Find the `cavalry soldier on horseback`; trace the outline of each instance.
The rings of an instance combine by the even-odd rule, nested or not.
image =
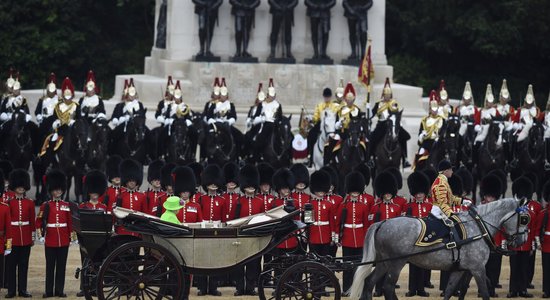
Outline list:
[[[75,122],[75,119],[80,117],[80,111],[78,103],[74,101],[74,87],[69,77],[66,77],[62,84],[62,91],[63,99],[56,104],[54,108],[54,114],[50,117],[54,120],[52,123],[53,134],[48,135],[45,139],[39,156],[43,156],[49,149],[54,152],[60,147],[63,142],[63,138],[67,135],[69,130]]]
[[[344,84],[344,80],[341,78],[339,82],[338,86],[335,90],[335,98],[334,102],[339,105],[342,105],[344,102],[344,88],[345,90]]]
[[[219,77],[216,77],[214,81],[213,89],[211,93],[210,100],[205,104],[202,115],[204,122],[207,122],[208,120],[206,116],[207,113],[213,106],[214,108],[220,97],[220,82]]]
[[[338,149],[337,145],[348,137],[348,133],[349,125],[352,119],[358,119],[362,117],[362,113],[359,107],[354,104],[356,97],[356,93],[354,88],[352,84],[348,83],[345,88],[344,91],[345,98],[343,103],[341,105],[337,115],[337,121],[335,125],[335,129],[340,130],[340,134],[336,134],[329,144],[325,150],[327,154],[333,156],[332,153]],[[333,158],[331,157],[329,161]]]
[[[145,117],[146,112],[143,105],[139,100],[138,94],[134,84],[133,78],[130,78],[126,94],[123,102],[118,103],[115,107],[111,118],[111,122],[116,128],[115,130],[119,129],[121,131],[124,124],[126,124],[130,119],[134,117],[139,116]]]
[[[11,89],[11,94],[8,94],[2,101],[0,108],[0,122],[3,124],[11,120],[12,116],[14,112],[21,111],[26,114],[26,122],[30,122],[32,118],[30,115],[28,106],[27,101],[21,94],[21,84],[19,80],[19,73],[18,73]]]
[[[263,87],[262,83],[259,83],[257,92],[254,104],[251,106],[247,115],[246,123],[247,131],[251,129],[255,115],[260,103],[266,99],[266,95],[263,91]]]
[[[79,99],[79,103],[80,107],[80,115],[85,118],[90,124],[94,123],[98,120],[107,120],[104,104],[102,99],[96,94],[100,91],[96,81],[94,73],[92,70],[89,70],[87,77],[85,88],[85,96]]]
[[[460,136],[464,137],[469,132],[469,128],[474,128],[475,124],[476,117],[479,113],[479,109],[475,105],[471,88],[470,82],[467,81],[463,92],[461,104],[456,108],[454,113],[460,117],[460,121],[461,123],[459,131]]]
[[[402,110],[399,105],[396,99],[393,98],[393,93],[390,84],[389,78],[386,78],[382,94],[381,100],[375,104],[372,110],[372,115],[378,117],[378,121],[374,130],[371,135],[369,148],[370,150],[370,156],[374,157],[374,150],[385,134],[388,125],[387,121]],[[410,135],[403,127],[399,126],[398,138],[401,148],[402,163],[404,168],[411,166],[407,159],[407,142],[410,138]]]
[[[162,123],[167,130],[173,123],[177,119],[184,119],[187,126],[191,126],[192,124],[191,118],[193,114],[189,106],[183,102],[182,96],[183,97],[179,79],[175,85],[173,97],[172,96],[173,101],[167,104],[163,107],[162,112],[157,118],[158,122],[162,121]]]
[[[331,255],[331,243],[336,243],[337,241],[335,218],[334,218],[337,212],[337,207],[332,203],[328,197],[331,180],[330,175],[324,171],[318,170],[311,175],[311,183],[310,192],[312,193],[311,202],[314,214],[314,222],[309,228],[309,246],[310,250],[318,255],[323,256]]]
[[[57,95],[56,78],[54,73],[50,73],[50,75],[46,89],[46,95],[41,97],[38,101],[37,106],[35,110],[35,114],[37,121],[39,125],[40,131],[44,137],[50,132],[52,123],[54,120],[53,116],[55,107],[60,100]]]
[[[9,71],[9,75],[5,83],[6,87],[6,92],[1,96],[0,101],[2,101],[8,97],[13,93],[13,86],[15,82],[14,73],[14,69],[10,67]]]
[[[242,133],[238,129],[233,126],[235,124],[237,117],[236,109],[233,103],[229,101],[228,88],[227,89],[225,78],[222,78],[221,83],[219,100],[214,104],[209,107],[208,111],[205,112],[205,117],[208,124],[216,124],[218,125],[223,124],[229,126],[232,135],[235,143],[240,147],[242,138]]]
[[[311,163],[313,160],[313,147],[314,147],[321,130],[320,131],[320,127],[327,113],[337,114],[340,109],[340,105],[332,100],[332,92],[330,88],[325,88],[322,95],[323,97],[323,102],[318,103],[315,108],[312,120],[313,126],[309,131],[307,138],[308,155],[310,156],[309,162]],[[330,139],[338,140],[339,138],[337,133],[334,132],[329,134]]]
[[[515,168],[518,162],[517,155],[518,149],[517,144],[521,142],[527,138],[529,134],[531,128],[535,122],[542,122],[544,119],[544,115],[537,106],[535,101],[533,89],[532,85],[529,85],[528,88],[527,93],[525,97],[523,106],[519,107],[513,118],[514,123],[513,127],[515,131],[514,136],[512,139],[512,149],[513,159],[510,163],[511,168]]]
[[[453,108],[448,102],[449,100],[448,93],[445,87],[445,83],[444,80],[440,80],[440,86],[438,92],[438,97],[437,97],[439,105],[438,112],[438,114],[444,118],[446,120],[451,113],[453,112]]]
[[[147,209],[145,194],[139,191],[139,187],[141,186],[143,178],[143,166],[138,162],[132,159],[126,159],[120,163],[119,167],[121,178],[121,183],[122,187],[120,193],[116,199],[116,207],[120,207],[146,213]],[[116,226],[115,230],[117,234],[139,236],[138,234],[127,230],[121,226]]]
[[[510,159],[511,155],[510,143],[512,133],[513,125],[512,120],[516,112],[514,107],[509,104],[510,100],[510,94],[507,85],[506,79],[503,79],[502,85],[499,94],[499,102],[496,107],[498,114],[497,119],[503,121],[504,125],[504,129],[506,133],[503,137],[504,149],[505,150],[507,159]]]
[[[175,86],[172,80],[172,76],[168,76],[168,79],[166,88],[164,96],[164,99],[160,100],[157,106],[157,109],[155,113],[155,118],[160,125],[163,126],[166,118],[165,115],[168,107],[173,103],[174,92],[175,90]]]
[[[489,129],[491,122],[496,119],[500,117],[497,108],[494,95],[492,89],[491,84],[488,84],[486,90],[484,102],[484,106],[481,110],[479,117],[476,121],[475,131],[479,133],[476,135],[474,147],[475,145],[476,149],[486,139]],[[504,129],[503,125],[501,125],[501,129]]]
[[[420,127],[419,131],[418,142],[419,146],[420,146],[415,158],[415,168],[420,161],[428,159],[434,144],[439,138],[439,132],[443,125],[444,121],[443,117],[438,114],[439,105],[438,105],[436,92],[432,90],[429,97],[429,115],[422,118]]]
[[[433,206],[431,212],[432,215],[441,220],[449,227],[453,226],[453,222],[449,218],[453,212],[452,206],[463,205],[468,206],[472,204],[472,201],[455,196],[449,184],[448,180],[453,174],[452,164],[447,160],[442,160],[438,165],[439,174],[433,183],[432,183],[430,191],[433,198]]]

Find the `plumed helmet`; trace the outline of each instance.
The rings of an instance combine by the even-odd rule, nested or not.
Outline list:
[[[275,191],[279,192],[282,189],[287,188],[291,190],[294,188],[296,182],[295,179],[294,173],[292,172],[287,168],[281,168],[274,173],[272,180]]]
[[[90,194],[95,194],[102,195],[106,192],[107,188],[107,179],[106,175],[102,172],[98,170],[92,170],[85,175],[82,179],[84,194],[86,198]]]
[[[313,194],[317,192],[321,192],[328,193],[330,190],[331,180],[330,176],[327,172],[320,170],[319,170],[312,173],[310,181],[310,192]]]
[[[298,163],[300,164],[296,164],[292,165],[290,169],[293,173],[295,177],[295,180],[296,184],[303,183],[306,185],[306,189],[309,185],[309,172],[304,164]]]
[[[234,162],[227,162],[223,167],[224,179],[225,184],[231,183],[239,184],[238,176],[239,174],[239,166]]]
[[[122,157],[118,155],[110,155],[106,162],[106,174],[108,178],[109,181],[113,179],[114,178],[121,177],[119,167],[122,161]]]
[[[410,194],[414,196],[415,195],[421,193],[423,193],[427,195],[429,194],[431,185],[428,178],[424,173],[417,171],[416,171],[409,175],[407,179],[407,183]]]
[[[473,177],[470,171],[465,167],[460,167],[457,171],[453,173],[453,176],[459,176],[462,181],[463,193],[467,194],[471,194],[473,190]]]
[[[453,195],[458,196],[462,196],[463,192],[463,185],[461,177],[458,176],[453,174],[448,180],[449,185],[452,191]]]
[[[365,180],[362,174],[354,171],[345,176],[345,192],[348,194],[355,192],[359,193],[363,193],[365,188]]]
[[[243,190],[247,188],[253,188],[257,190],[259,189],[259,175],[258,170],[255,165],[251,164],[247,164],[241,168],[239,172],[239,181],[240,189]]]
[[[173,168],[171,174],[173,190],[175,195],[178,196],[184,192],[190,192],[190,197],[193,196],[196,190],[196,180],[195,175],[192,169],[188,167],[184,166],[178,166]]]
[[[398,191],[402,189],[403,185],[403,180],[402,175],[398,168],[393,167],[385,170],[386,171],[391,173],[394,177],[396,181]]]
[[[150,182],[154,180],[160,180],[161,178],[161,170],[165,163],[161,160],[154,160],[149,164],[148,169],[148,173],[147,180]]]
[[[526,198],[531,200],[533,193],[534,188],[533,184],[530,179],[524,176],[522,176],[518,178],[512,183],[512,192],[514,196],[518,199]]]
[[[53,169],[47,173],[46,176],[46,183],[47,191],[50,192],[59,189],[65,192],[67,187],[67,179],[65,174],[60,170],[56,169]]]
[[[161,186],[164,191],[168,186],[172,186],[173,188],[172,181],[172,171],[176,168],[176,164],[171,162],[169,162],[164,165],[161,169]]]
[[[17,188],[19,187],[23,187],[26,191],[30,190],[30,176],[28,172],[26,170],[22,169],[14,169],[9,175],[9,189],[13,191]],[[3,180],[1,183],[2,183],[3,186]]]
[[[260,178],[260,185],[263,184],[267,184],[272,185],[272,179],[274,174],[274,170],[272,166],[268,163],[266,162],[262,162],[257,165],[258,170]]]
[[[143,168],[142,164],[135,160],[131,159],[124,159],[119,166],[121,178],[121,182],[122,186],[126,186],[129,181],[135,181],[138,187],[142,184],[143,178]]]
[[[381,197],[386,194],[391,194],[392,196],[396,196],[397,192],[397,183],[395,177],[392,173],[385,171],[376,176],[375,181],[375,190],[377,197]]]
[[[354,171],[360,172],[363,176],[365,180],[365,185],[368,186],[370,182],[371,176],[371,171],[369,167],[364,163],[360,163],[353,168],[353,172]]]
[[[323,166],[320,170],[327,172],[330,176],[331,180],[331,185],[334,186],[335,190],[337,189],[339,182],[338,174],[337,173],[335,169],[334,171],[334,168],[330,166]]]
[[[224,182],[223,172],[219,166],[215,164],[209,164],[204,170],[201,175],[201,183],[204,190],[207,190],[207,186],[212,185],[216,185],[218,189],[222,187]]]
[[[481,197],[488,196],[492,196],[496,198],[500,198],[502,194],[502,182],[500,178],[495,174],[491,174],[491,173],[482,178],[482,179],[480,183],[480,195]]]

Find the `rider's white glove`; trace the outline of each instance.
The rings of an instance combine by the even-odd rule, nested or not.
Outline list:
[[[69,122],[69,126],[72,126],[75,122],[75,120],[70,120]]]
[[[36,115],[37,122],[40,123],[42,122],[43,118],[44,117],[40,114]]]
[[[251,118],[247,118],[246,121],[246,126],[249,127],[252,125],[252,119]]]
[[[95,119],[105,119],[107,118],[105,114],[103,113],[99,113],[96,117]]]
[[[118,126],[119,122],[118,118],[113,118],[111,121],[112,126],[114,127]]]
[[[161,115],[159,115],[156,119],[158,123],[163,124],[164,124],[165,120],[165,117]]]
[[[419,134],[418,138],[419,142],[423,141],[425,138],[427,134],[425,131],[423,131]]]
[[[216,120],[212,118],[210,118],[209,120],[208,118],[207,124],[211,124],[209,125],[214,124],[216,123]]]
[[[6,121],[10,119],[8,116],[9,115],[5,113],[1,113],[0,116],[0,121]]]
[[[235,122],[236,120],[233,118],[231,118],[227,120],[227,122],[231,127]]]
[[[60,127],[61,123],[61,121],[59,120],[55,120],[52,125],[52,127],[54,130]]]
[[[341,119],[339,122],[338,120],[335,124],[335,129],[341,129],[343,126]]]
[[[6,256],[10,254],[11,254],[12,250],[13,249],[5,249],[4,254],[4,256]]]
[[[462,205],[467,206],[465,207],[469,207],[473,204],[471,200],[465,199],[462,200]]]
[[[167,118],[169,119],[165,119],[164,124],[165,126],[169,126],[172,125],[173,121],[174,123],[174,119],[172,118]]]
[[[30,114],[26,114],[26,115],[25,119],[27,123],[31,121],[32,120],[32,116]]]
[[[187,119],[185,120],[186,122],[186,124],[188,127],[192,125],[193,124],[191,120]]]
[[[255,117],[253,121],[253,125],[256,125],[262,123],[263,121],[261,117]]]
[[[475,132],[480,132],[481,131],[481,127],[478,123],[474,128]]]
[[[130,120],[130,116],[129,115],[125,115],[121,117],[120,116],[119,122],[128,122]]]

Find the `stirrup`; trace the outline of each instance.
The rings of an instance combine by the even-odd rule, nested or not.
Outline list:
[[[453,221],[451,219],[447,218],[448,219],[443,219],[443,223],[448,227],[451,227],[451,229],[454,225]]]

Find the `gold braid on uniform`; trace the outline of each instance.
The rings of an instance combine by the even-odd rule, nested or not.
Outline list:
[[[395,113],[399,111],[399,105],[395,99],[391,99],[390,101],[380,101],[379,104],[377,112],[377,115],[380,115],[383,111],[387,110],[391,112]]]
[[[184,110],[182,111],[179,107],[178,105],[178,108],[176,110],[176,116],[179,118],[184,117],[190,113],[190,109],[189,106],[186,105]]]
[[[437,130],[439,130],[438,126],[436,125],[440,122],[439,121],[438,119],[432,126],[428,126],[427,123],[428,117],[426,117],[421,120],[422,126],[422,127],[426,132],[426,134],[423,140],[425,140],[432,136],[436,131]]]
[[[78,105],[77,103],[73,102],[69,105],[69,107],[65,112],[61,111],[60,106],[63,102],[58,102],[60,103],[57,103],[54,110],[57,117],[60,121],[62,126],[63,125],[68,125],[71,119],[71,116],[74,111],[73,112],[73,107]]]

